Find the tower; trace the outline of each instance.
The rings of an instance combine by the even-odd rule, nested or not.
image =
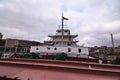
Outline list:
[[[112,48],[114,54],[114,39],[112,34],[111,32],[111,36]]]

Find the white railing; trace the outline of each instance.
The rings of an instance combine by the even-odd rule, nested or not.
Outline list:
[[[0,58],[10,58],[16,53],[6,53],[2,54],[2,57]]]

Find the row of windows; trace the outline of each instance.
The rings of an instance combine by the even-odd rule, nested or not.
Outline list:
[[[25,51],[29,52],[29,50],[24,48],[10,48],[0,47],[0,52],[27,52]]]
[[[67,30],[62,31],[64,32],[69,32],[69,33],[71,32]],[[63,32],[60,30],[56,31],[59,33]]]
[[[48,50],[51,50],[49,49],[51,48],[47,47]],[[39,48],[36,48],[36,50],[39,50]],[[57,48],[54,48],[54,50],[57,50]]]
[[[68,48],[68,52],[71,52],[71,48]],[[81,51],[81,49],[78,49],[79,54]],[[50,50],[50,47],[47,47],[48,50]],[[36,50],[39,50],[39,48],[36,48]],[[57,50],[57,48],[54,48],[54,50]]]
[[[71,48],[68,48],[68,52],[71,52]],[[81,49],[78,49],[79,54],[81,51]]]

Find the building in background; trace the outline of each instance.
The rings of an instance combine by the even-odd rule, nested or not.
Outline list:
[[[23,40],[17,39],[8,38],[6,39],[2,39],[3,36],[0,32],[0,53],[11,52],[29,52],[30,45],[31,46],[37,46],[42,45],[44,44],[36,41]]]
[[[0,39],[0,46],[5,46],[5,44],[6,40],[4,39]]]
[[[0,39],[4,38],[3,37],[2,33],[0,33]]]
[[[36,46],[34,45],[38,46],[43,44],[42,43],[35,41],[24,40],[14,39],[9,39],[11,38],[7,39],[6,40],[5,46],[8,47],[25,47],[29,48],[31,46]]]
[[[16,47],[18,46],[18,40],[16,39],[6,39],[5,47],[11,47],[9,48]]]

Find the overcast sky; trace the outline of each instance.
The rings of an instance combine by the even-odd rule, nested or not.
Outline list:
[[[65,22],[65,28],[66,28],[70,29],[72,34],[78,34],[79,37],[76,39],[79,40],[79,45],[90,46],[111,46],[111,39],[110,35],[112,32],[114,36],[115,46],[116,46],[120,45],[120,0],[0,0],[0,32],[5,36],[2,38],[12,38],[30,40],[39,41],[41,42],[50,38],[46,37],[50,34],[54,34],[57,28],[58,30],[59,26],[60,24],[61,26],[61,15],[62,11],[64,12],[64,16],[68,18],[70,19],[66,21]]]

